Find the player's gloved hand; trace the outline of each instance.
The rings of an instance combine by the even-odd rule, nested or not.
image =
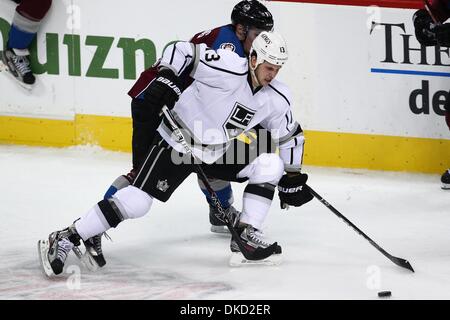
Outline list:
[[[280,207],[283,209],[287,208],[289,205],[293,206],[298,207],[312,200],[313,196],[305,186],[308,176],[307,174],[297,173],[290,173],[283,175],[278,184],[278,188],[280,201]]]
[[[434,29],[435,30],[437,43],[438,44],[443,47],[450,47],[450,23],[446,23],[448,24],[436,25]]]
[[[435,25],[433,21],[428,12],[424,9],[420,9],[414,13],[413,18],[412,18],[415,30],[415,34],[417,39],[422,45],[429,46],[433,46],[437,44],[436,35],[435,30],[434,32]]]
[[[144,96],[144,100],[152,107],[158,108],[156,109],[160,111],[165,104],[169,109],[172,109],[178,100],[181,93],[181,83],[177,76],[175,75],[173,71],[167,68],[162,68],[157,74],[154,80],[150,83],[149,87],[145,91]]]

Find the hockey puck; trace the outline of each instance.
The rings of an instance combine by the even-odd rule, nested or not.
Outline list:
[[[391,295],[391,291],[382,291],[378,292],[378,297],[382,297],[383,298],[392,296]]]

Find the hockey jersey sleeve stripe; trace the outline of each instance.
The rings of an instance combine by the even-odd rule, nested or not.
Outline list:
[[[290,165],[293,165],[294,153],[294,148],[291,148],[290,163]]]
[[[200,59],[200,49],[199,45],[198,45],[191,43],[192,49],[192,51],[194,54],[192,66],[192,70],[190,74],[190,77],[194,78]]]
[[[294,142],[295,144],[293,148],[291,148],[291,157],[290,166],[294,166],[294,149],[295,151],[298,144],[297,138],[294,138]],[[302,163],[301,161],[300,163]]]
[[[281,158],[282,158],[285,165],[285,172],[297,172],[301,170],[302,162],[303,164],[304,144],[305,140],[302,133],[296,137],[292,139],[282,147],[280,147],[279,152]]]
[[[289,126],[289,119],[287,114],[285,114],[286,122],[286,130],[289,131],[288,124]]]
[[[298,137],[298,136],[302,135],[303,131],[299,123],[297,122],[296,121],[294,129],[292,130],[286,135],[278,139],[278,145],[282,145],[294,138]]]
[[[163,67],[172,70],[177,76],[181,74],[187,67],[195,63],[196,54],[195,49],[195,45],[187,42],[176,42],[165,49],[159,64],[159,69]]]
[[[176,49],[176,44],[178,43],[174,43],[174,45],[172,51],[171,58],[169,63],[172,65],[173,63],[173,61]]]
[[[185,58],[185,60],[183,64],[178,72],[178,75],[182,75],[181,74],[184,70],[187,63],[188,63],[189,59],[192,59],[192,56],[190,55],[186,55]]]
[[[278,90],[270,84],[269,85],[270,89],[271,88],[285,99],[289,106],[291,105],[290,102],[285,95],[284,95]]]
[[[201,60],[200,61],[201,63],[213,69],[227,73],[228,73],[239,76],[246,76],[248,73],[248,71],[244,72],[245,73],[240,73],[234,72],[230,70],[223,69],[218,67],[212,66]]]

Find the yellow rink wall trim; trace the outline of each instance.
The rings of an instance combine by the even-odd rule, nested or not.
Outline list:
[[[74,120],[58,120],[14,117],[0,116],[0,142],[8,144],[38,145],[43,146],[63,147],[67,146],[93,144],[110,150],[131,152],[131,140],[132,126],[131,118],[106,116],[86,115],[76,115]]]
[[[306,140],[304,164],[311,165],[353,168],[363,168],[377,170],[403,171],[432,173],[441,173],[450,166],[450,140],[438,139],[416,138],[376,135],[327,132],[315,131],[305,131]],[[7,144],[16,144],[61,147],[83,144],[90,144],[97,145],[110,150],[131,152],[131,135],[132,131],[131,118],[123,117],[84,115],[76,115],[74,120],[54,120],[18,117],[0,116],[0,142]]]

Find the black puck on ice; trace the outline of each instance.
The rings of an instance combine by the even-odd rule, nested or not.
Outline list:
[[[390,297],[391,295],[391,291],[381,291],[379,292],[378,293],[378,297],[384,297],[382,298],[386,297]]]

